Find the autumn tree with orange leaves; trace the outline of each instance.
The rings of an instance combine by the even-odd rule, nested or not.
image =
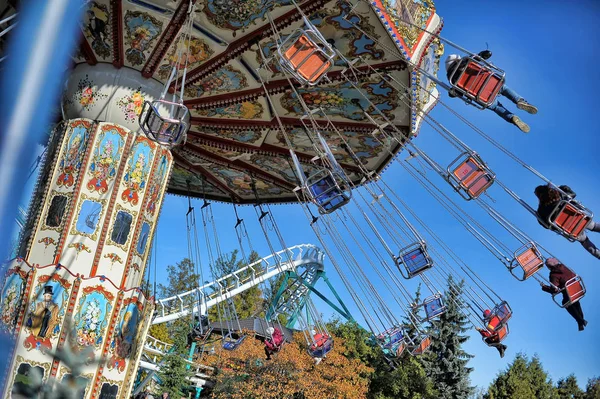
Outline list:
[[[343,355],[345,348],[343,340],[336,337],[334,348],[320,364],[316,365],[314,359],[309,356],[305,339],[301,333],[296,333],[292,343],[288,343],[269,361],[265,360],[264,343],[249,336],[236,351],[218,350],[215,354],[203,359],[203,364],[210,364],[219,370],[216,379],[216,384],[211,397],[215,399],[227,398],[236,399],[262,398],[267,399],[306,399],[363,398],[367,395],[369,379],[374,370],[357,359],[349,359]]]

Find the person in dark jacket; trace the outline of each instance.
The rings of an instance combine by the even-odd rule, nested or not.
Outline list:
[[[576,276],[571,270],[561,263],[555,258],[548,258],[546,261],[546,265],[550,270],[549,280],[552,285],[541,284],[543,291],[553,294],[557,293],[562,290],[563,299],[562,301],[563,305],[569,301],[568,295],[564,289],[567,281],[568,281]],[[566,307],[566,309],[571,316],[577,321],[578,325],[579,331],[583,331],[587,324],[579,301],[578,301]]]
[[[498,350],[501,358],[503,358],[506,350],[507,346],[501,343],[499,339],[499,336],[497,332],[492,332],[487,329],[481,328],[476,327],[476,329],[481,335],[489,346],[494,347]]]
[[[540,219],[539,223],[547,229],[556,230],[548,225],[548,221],[553,211],[561,200],[571,198],[575,198],[576,194],[570,187],[565,185],[559,186],[560,191],[550,185],[541,185],[536,187],[534,193],[539,201],[537,212]],[[576,239],[591,255],[599,259],[600,259],[600,250],[591,242],[584,230]],[[600,232],[600,223],[591,221],[586,228],[587,231]]]
[[[464,71],[471,57],[467,57],[463,58],[456,54],[451,54],[446,59],[445,64],[448,81],[454,86],[462,72]],[[487,107],[508,122],[515,125],[526,134],[530,131],[530,127],[518,117],[504,107],[496,98],[492,104]],[[499,93],[517,105],[517,108],[525,111],[531,114],[536,114],[538,111],[536,107],[528,103],[524,98],[504,84]],[[491,51],[485,50],[471,58],[476,61],[489,59],[492,55]],[[456,88],[452,88],[449,92],[449,97],[462,97],[462,95]]]

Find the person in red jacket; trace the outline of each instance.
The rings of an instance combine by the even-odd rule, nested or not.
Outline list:
[[[265,340],[265,352],[267,360],[271,360],[271,355],[279,351],[283,343],[284,339],[283,335],[280,329],[271,327],[266,330],[267,336]]]
[[[480,333],[484,340],[488,345],[497,349],[499,353],[501,358],[503,358],[506,350],[507,346],[501,343],[500,340],[499,333],[497,332],[491,331],[486,328],[482,328],[474,327]],[[484,320],[487,320],[491,313],[490,309],[486,309],[483,313]]]
[[[546,261],[546,265],[550,270],[549,280],[552,285],[541,284],[543,291],[553,294],[560,292],[562,290],[563,297],[562,304],[568,303],[569,299],[567,292],[564,289],[567,282],[577,276],[571,270],[555,258],[548,258]],[[566,309],[571,316],[577,321],[578,325],[579,331],[583,331],[587,324],[579,301],[578,301],[566,307]]]

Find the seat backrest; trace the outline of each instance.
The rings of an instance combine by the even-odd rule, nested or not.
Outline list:
[[[494,102],[503,85],[503,78],[494,73],[485,66],[478,63],[470,59],[464,71],[460,76],[455,85],[473,97],[480,97],[478,102],[484,105],[489,105]]]
[[[579,277],[575,277],[567,282],[565,285],[565,289],[567,293],[570,303],[576,302],[580,299],[585,295],[585,289]]]
[[[312,41],[304,34],[299,36],[297,40],[293,44],[284,54],[284,59],[305,79],[311,83],[315,83],[332,65],[331,61],[322,51],[318,45]]]
[[[422,248],[418,247],[403,255],[402,258],[410,274],[416,274],[420,272],[424,268],[428,265],[428,261]]]
[[[489,331],[495,331],[500,327],[501,323],[501,318],[495,315],[494,314],[487,322],[487,326],[486,326]]]
[[[504,340],[508,333],[508,329],[507,325],[503,325],[501,328],[496,331],[497,337],[498,342],[502,342]]]
[[[586,227],[590,220],[590,217],[581,210],[568,203],[565,203],[561,210],[555,218],[554,223],[559,227],[572,236],[579,236]]]
[[[484,167],[471,157],[462,162],[458,167],[454,169],[453,173],[460,183],[463,188],[467,190],[472,197],[477,197],[491,185],[493,181]]]
[[[414,355],[417,355],[422,354],[428,349],[431,344],[431,339],[428,335],[428,337],[424,338],[419,345],[413,352]]]
[[[523,253],[516,255],[516,260],[523,270],[524,274],[524,279],[528,278],[534,274],[543,267],[544,261],[537,251],[532,248],[527,248]]]

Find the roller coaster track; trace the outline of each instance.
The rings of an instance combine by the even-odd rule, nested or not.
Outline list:
[[[217,280],[194,289],[171,297],[158,300],[156,304],[157,308],[152,324],[158,324],[168,322],[192,314],[206,314],[208,309],[268,280],[288,271],[293,271],[307,279],[314,285],[318,277],[317,270],[323,270],[324,253],[316,246],[309,244],[302,244],[293,246],[261,259]],[[172,350],[172,344],[161,341],[148,335],[145,343],[139,367],[149,371],[149,375],[134,389],[134,394],[138,393],[156,373],[159,369],[164,356]],[[189,379],[195,386],[201,387],[210,384],[210,374],[213,370],[209,367],[193,363],[188,361],[195,375]],[[309,293],[302,285],[294,285],[291,289],[288,302],[296,302]]]

